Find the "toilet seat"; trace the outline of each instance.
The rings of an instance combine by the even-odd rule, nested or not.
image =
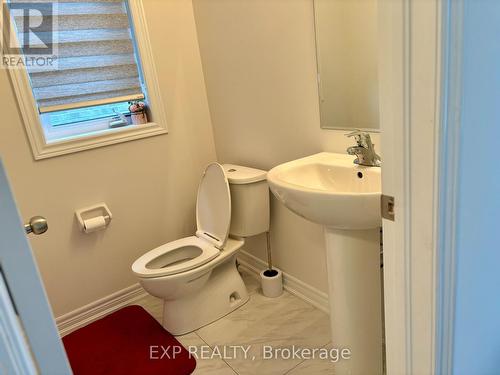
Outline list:
[[[148,252],[135,261],[131,268],[138,277],[149,278],[158,277],[181,273],[198,267],[210,261],[218,256],[225,245],[228,237],[231,219],[231,199],[228,181],[223,167],[217,163],[211,163],[205,170],[198,189],[196,208],[197,227],[196,236],[188,237],[165,244]]]
[[[210,261],[215,258],[220,254],[220,250],[208,242],[195,236],[191,236],[174,241],[163,245],[148,252],[135,261],[132,267],[133,272],[140,277],[147,278],[160,277],[184,272],[198,267]]]

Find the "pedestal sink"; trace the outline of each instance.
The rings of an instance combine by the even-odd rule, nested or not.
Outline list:
[[[332,344],[338,348],[349,348],[352,354],[351,359],[338,362],[335,366],[335,374],[377,375],[383,373],[381,280],[380,263],[380,236],[381,218],[380,207],[381,185],[381,169],[377,167],[364,167],[353,163],[354,157],[348,155],[331,153],[321,153],[276,166],[268,174],[268,181],[272,192],[286,207],[303,218],[324,226],[326,243]]]

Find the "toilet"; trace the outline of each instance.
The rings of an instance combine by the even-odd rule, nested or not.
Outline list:
[[[269,193],[265,171],[236,165],[212,163],[206,167],[198,189],[196,208],[197,229],[195,235],[164,244],[146,253],[133,263],[132,269],[144,289],[153,296],[164,299],[162,326],[174,335],[181,335],[191,332],[224,316],[246,303],[249,298],[245,285],[236,267],[236,257],[244,242],[244,238],[269,231]]]

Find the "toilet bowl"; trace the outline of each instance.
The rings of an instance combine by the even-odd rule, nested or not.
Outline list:
[[[191,332],[228,314],[244,304],[249,298],[246,288],[236,266],[236,257],[244,242],[243,238],[269,230],[269,193],[266,180],[266,172],[251,168],[213,163],[206,168],[199,186],[196,206],[197,228],[196,235],[180,239],[160,246],[146,253],[133,263],[132,269],[145,291],[164,300],[162,326],[175,336]],[[253,200],[249,206],[249,199]]]

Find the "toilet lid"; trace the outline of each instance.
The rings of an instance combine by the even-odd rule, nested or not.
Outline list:
[[[196,235],[212,243],[219,249],[223,248],[227,239],[230,226],[231,216],[231,200],[229,186],[227,178],[221,165],[217,163],[212,163],[206,168],[198,189],[196,213],[197,219],[197,230]]]

